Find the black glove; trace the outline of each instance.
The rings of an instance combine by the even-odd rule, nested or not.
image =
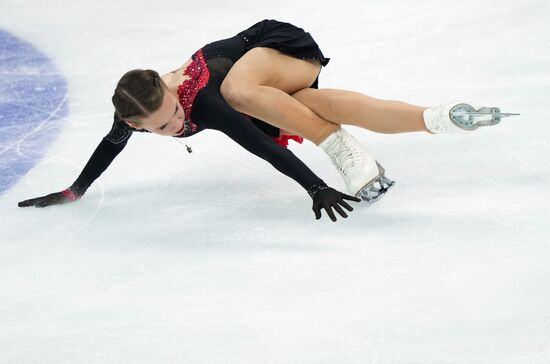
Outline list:
[[[323,207],[333,222],[337,220],[332,210],[333,207],[342,217],[347,218],[347,214],[343,210],[340,205],[344,207],[349,211],[353,211],[353,209],[344,199],[358,202],[362,201],[359,198],[344,194],[330,187],[323,183],[323,184],[314,186],[313,188],[308,191],[313,200],[313,206],[312,208],[315,214],[317,220],[321,218],[321,209]]]
[[[19,202],[17,206],[22,207],[34,206],[38,208],[41,207],[46,207],[51,205],[62,204],[78,200],[83,195],[77,194],[72,188],[68,188],[63,191],[54,193],[48,195]]]

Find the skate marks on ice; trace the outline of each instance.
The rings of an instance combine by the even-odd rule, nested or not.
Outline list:
[[[66,81],[49,58],[30,44],[5,31],[0,30],[0,43],[1,47],[0,68],[2,72],[0,83],[0,194],[15,184],[19,178],[29,171],[42,156],[44,151],[57,134],[68,111],[67,102],[67,86]]]
[[[233,329],[209,322],[194,325],[188,323],[182,318],[162,319],[158,322],[132,315],[134,311],[131,305],[128,312],[120,312],[120,316],[129,318],[117,318],[108,313],[105,320],[86,318],[84,312],[69,318],[55,319],[21,320],[25,326],[33,325],[37,339],[30,343],[27,335],[21,335],[21,331],[1,330],[6,336],[16,334],[3,343],[9,344],[0,356],[4,362],[19,361],[23,358],[28,358],[27,353],[32,352],[34,358],[39,355],[43,362],[54,362],[62,356],[66,361],[77,362],[106,362],[119,361],[137,363],[148,363],[155,362],[168,363],[197,364],[238,363],[243,362],[273,364],[283,363],[288,364],[309,363],[374,364],[379,362],[378,352],[372,343],[359,336],[338,332],[322,332],[299,329],[295,332],[277,332],[276,336],[268,334],[264,336],[245,316],[231,316],[227,321],[234,322]],[[136,345],[147,345],[148,350],[143,352],[134,350]],[[13,327],[13,322],[3,321],[7,328]]]
[[[538,332],[535,337],[535,345],[536,353],[538,354],[538,358],[540,362],[545,364],[550,363],[550,313],[546,316],[548,317],[545,323]]]
[[[546,282],[544,263],[548,250],[538,242],[548,240],[543,223],[548,216],[534,200],[547,198],[548,170],[524,145],[510,135],[508,140],[527,167],[511,177],[501,161],[516,161],[511,153],[502,158],[491,148],[478,148],[479,156],[495,159],[475,170],[498,163],[476,181],[487,187],[487,199],[480,192],[463,196],[488,205],[477,210],[463,204],[457,212],[436,219],[436,230],[430,222],[446,203],[455,204],[457,199],[410,199],[406,193],[432,193],[425,185],[448,173],[446,167],[429,171],[431,164],[427,152],[417,165],[426,165],[426,180],[413,177],[417,171],[400,169],[388,162],[389,173],[398,183],[389,195],[368,209],[357,203],[351,216],[335,225],[311,223],[312,216],[294,183],[274,183],[270,169],[261,170],[265,178],[243,173],[244,184],[236,174],[226,180],[238,191],[208,181],[204,189],[167,165],[155,170],[150,181],[136,183],[138,164],[117,161],[80,202],[53,209],[28,211],[4,210],[0,220],[16,212],[18,232],[0,238],[22,248],[21,257],[46,251],[43,268],[22,264],[17,269],[36,269],[59,299],[30,318],[18,308],[30,292],[8,282],[8,304],[18,322],[7,320],[1,335],[11,353],[5,361],[42,357],[44,362],[73,361],[167,362],[173,361],[196,364],[227,362],[229,357],[240,363],[324,363],[319,351],[338,364],[369,363],[482,362],[512,362],[514,355],[524,354],[528,359],[515,362],[550,362],[548,320],[532,321],[547,311],[548,297],[527,289],[531,278]],[[378,73],[391,88],[372,93],[383,97],[418,101],[433,100],[434,95],[463,96],[473,86],[483,102],[488,90],[497,88],[493,101],[501,101],[501,95],[517,98],[517,105],[504,107],[521,112],[527,99],[543,97],[522,92],[539,80],[530,77],[522,84],[503,75],[510,60],[518,48],[507,43],[496,44],[497,54],[486,61],[498,70],[487,76],[471,63],[492,53],[467,53],[453,60],[449,46],[441,57],[450,59],[449,68],[437,71],[434,62],[426,64],[419,49],[434,38],[452,37],[462,30],[470,32],[466,44],[493,27],[486,12],[470,17],[443,18],[433,11],[413,11],[406,21],[418,21],[418,39],[390,42],[381,22],[367,28],[373,39],[380,39],[381,48],[364,48],[384,61],[367,77],[357,75],[345,85],[367,93],[378,83]],[[209,272],[199,270],[208,282],[228,273],[223,256],[234,258],[243,253],[249,259],[285,252],[310,257],[301,263],[304,271],[288,269],[289,259],[277,261],[278,270],[265,271],[265,264],[242,268],[242,280],[246,282],[245,270],[264,274],[257,287],[268,287],[271,281],[287,273],[289,285],[311,270],[317,280],[277,296],[279,304],[294,300],[297,305],[278,310],[271,290],[241,290],[259,302],[234,304],[239,295],[194,285],[179,287],[176,282],[187,279],[194,272],[160,267],[172,264],[183,268],[191,264],[190,253],[197,263],[220,262],[219,267]],[[85,32],[87,44],[101,44],[105,56],[115,54],[121,63],[132,65],[108,27],[95,30],[90,23],[91,32]],[[63,186],[71,176],[59,167],[50,173],[45,169],[30,173],[28,183],[35,192],[49,192],[52,185]],[[42,225],[67,234],[62,238],[69,251],[51,262],[55,240],[39,233]],[[349,48],[339,39],[334,52],[346,56],[333,59],[357,59],[355,40],[350,38]],[[515,32],[522,37],[544,37],[543,33],[527,33],[499,25],[502,40]],[[316,313],[292,328],[284,325],[290,314],[299,318],[309,313],[317,305]],[[249,158],[235,158],[231,163],[238,170],[258,168]],[[142,233],[147,219],[168,224],[152,233]],[[470,181],[462,179],[435,191],[444,195]],[[79,264],[99,267],[95,273],[73,275]],[[448,145],[462,142],[452,138],[434,148],[449,158]],[[93,71],[106,57],[82,61],[83,66]],[[82,249],[78,262],[70,250],[71,236]],[[320,9],[318,25],[325,23],[334,7]],[[445,4],[456,14],[471,14],[466,6]],[[497,11],[501,3],[510,21],[512,3],[491,2]],[[74,260],[61,268],[68,276],[47,270],[66,260]],[[522,76],[531,63],[520,60],[514,71]],[[81,91],[92,102],[104,102],[105,94],[96,95]],[[316,256],[324,252],[332,258],[315,268]],[[388,7],[384,23],[399,27]],[[30,13],[19,22],[34,21],[36,27],[46,27]],[[318,287],[318,295],[297,295],[312,286]],[[498,204],[491,201],[505,196],[494,216],[487,216]],[[79,293],[79,284],[102,289]],[[438,57],[441,42],[436,42],[430,55]],[[264,310],[257,310],[262,299],[271,300]],[[167,48],[161,46],[144,51],[151,54]],[[215,225],[200,224],[204,220],[224,221]],[[248,233],[240,237],[237,226],[242,226]],[[488,76],[490,82],[480,85],[478,79]],[[260,195],[266,206],[254,206]],[[538,146],[539,156],[548,151],[547,147]],[[20,237],[27,228],[32,239]],[[196,196],[185,197],[189,190],[198,191]],[[411,6],[400,1],[390,7]],[[155,254],[169,251],[174,258]],[[370,4],[356,3],[356,11]],[[331,24],[340,33],[343,24]],[[545,134],[546,124],[541,124],[540,134]],[[292,216],[303,216],[303,220],[293,221]],[[60,229],[59,220],[69,225]],[[119,31],[125,27],[113,21]]]
[[[544,243],[534,237],[519,245],[512,242],[530,234],[516,233],[513,226],[536,222],[534,229],[544,225],[545,215],[541,213],[536,216],[526,216],[512,223],[508,221],[480,227],[426,244],[414,243],[414,248],[398,247],[391,242],[398,238],[389,233],[386,237],[388,255],[383,254],[384,249],[371,244],[368,255],[376,259],[349,262],[348,269],[327,278],[327,286],[347,285],[346,289],[357,294],[356,303],[347,303],[346,316],[360,318],[368,311],[370,319],[377,317],[376,312],[384,311],[384,323],[374,320],[369,323],[394,341],[394,345],[378,340],[377,344],[385,361],[392,356],[387,349],[402,347],[406,355],[400,359],[406,362],[432,363],[451,362],[468,362],[476,352],[492,356],[497,350],[517,358],[534,358],[537,352],[549,353],[550,345],[548,325],[541,318],[547,319],[550,313],[546,307],[550,295],[540,288],[541,282],[534,283],[532,278],[544,272],[545,255],[536,252],[544,251]],[[414,352],[405,348],[415,348]]]
[[[17,201],[34,196],[43,196],[67,184],[66,174],[78,174],[82,166],[63,156],[46,153],[40,153],[44,161],[29,171],[10,195],[10,199],[4,198],[5,203],[0,211],[0,219],[7,228],[1,229],[0,238],[12,242],[25,239],[25,231],[34,231],[34,226],[48,226],[48,234],[34,236],[31,240],[35,243],[42,240],[48,244],[52,244],[52,236],[56,237],[55,244],[61,246],[67,243],[73,245],[74,241],[80,241],[79,236],[96,218],[102,208],[104,197],[103,185],[100,181],[94,185],[94,192],[91,198],[80,200],[71,204],[51,206],[44,208],[30,208],[22,209],[17,206]],[[48,180],[43,180],[45,175],[51,176]]]

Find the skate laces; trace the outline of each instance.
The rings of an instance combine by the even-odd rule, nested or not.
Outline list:
[[[442,133],[446,131],[446,128],[445,123],[442,117],[442,112],[445,106],[446,105],[440,104],[442,105],[437,105],[431,108],[433,112],[431,117],[432,127],[432,131],[436,132],[437,133]]]
[[[357,170],[358,166],[365,164],[366,160],[365,154],[355,146],[355,145],[338,132],[337,138],[331,146],[334,152],[332,156],[333,163],[338,170],[345,176],[349,176],[353,170]]]

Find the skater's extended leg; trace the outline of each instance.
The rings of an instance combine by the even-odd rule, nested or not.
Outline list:
[[[225,100],[235,109],[286,130],[293,132],[315,143],[319,144],[338,128],[337,124],[348,124],[360,126],[377,132],[388,133],[399,133],[417,131],[427,131],[421,114],[426,108],[395,101],[378,100],[359,93],[350,91],[326,89],[320,90],[309,88],[319,74],[321,67],[319,61],[298,59],[284,54],[274,49],[258,47],[249,51],[235,63],[222,83],[221,92]]]
[[[317,89],[307,88],[292,94],[292,97],[299,101],[321,117],[334,123],[356,125],[380,133],[398,133],[428,131],[424,122],[423,113],[426,108],[398,101],[377,99],[357,92],[335,89]]]

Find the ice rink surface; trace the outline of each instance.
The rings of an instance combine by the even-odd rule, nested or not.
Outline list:
[[[59,131],[36,165],[0,196],[0,363],[370,364],[379,363],[550,363],[550,111],[550,3],[544,0],[380,1],[223,1],[193,2],[3,0],[0,6],[0,29],[29,43],[49,57],[67,81],[68,112]],[[188,139],[194,154],[170,138],[136,133],[112,165],[77,203],[44,209],[18,208],[17,201],[65,189],[73,182],[112,122],[111,94],[122,73],[135,68],[153,68],[162,74],[177,68],[205,43],[232,36],[265,17],[290,22],[310,31],[331,63],[321,71],[320,87],[349,89],[372,96],[427,106],[457,99],[523,114],[467,136],[414,134],[384,135],[353,127],[347,129],[364,142],[397,183],[391,193],[371,208],[358,203],[348,219],[315,221],[308,195],[295,183],[218,132],[206,131]],[[345,186],[323,152],[311,143],[291,144],[289,148],[329,184],[342,190]],[[32,145],[12,144],[22,159],[37,151]]]

